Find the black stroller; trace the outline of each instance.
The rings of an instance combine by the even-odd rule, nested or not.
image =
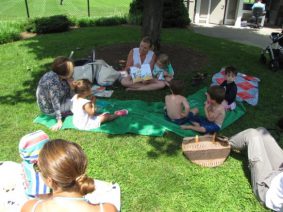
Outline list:
[[[266,48],[262,50],[260,58],[260,62],[266,65],[267,59],[265,55],[267,52],[270,56],[269,67],[272,71],[276,71],[280,68],[279,67],[283,65],[283,29],[281,33],[271,33],[270,37],[272,41]]]

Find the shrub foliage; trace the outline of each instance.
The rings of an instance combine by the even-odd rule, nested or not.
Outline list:
[[[27,28],[27,31],[43,34],[47,33],[51,33],[68,31],[69,27],[70,27],[71,23],[67,17],[68,16],[62,15],[55,15],[57,16],[52,16],[48,17],[38,18],[30,21]]]
[[[163,9],[163,21],[162,26],[165,27],[184,27],[191,23],[190,22],[190,21],[187,9],[186,9],[184,4],[182,0],[164,0]],[[143,0],[133,0],[131,4],[130,3],[129,16],[129,23],[134,24],[138,24],[138,25],[142,24],[142,16],[144,8],[143,5]]]

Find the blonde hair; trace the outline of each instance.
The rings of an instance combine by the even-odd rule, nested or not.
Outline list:
[[[88,91],[90,91],[92,86],[91,82],[87,79],[80,79],[82,80],[78,80],[74,82],[74,92],[79,95],[83,94]]]
[[[59,57],[55,58],[52,64],[52,70],[56,73],[61,76],[69,76],[73,74],[74,67],[73,63],[69,58],[62,56],[57,56]]]
[[[169,65],[169,56],[166,54],[161,54],[159,55],[157,60],[163,65],[165,66]]]
[[[85,174],[87,166],[88,161],[86,156],[82,149],[78,144],[64,140],[60,139],[56,139],[46,143],[45,144],[40,152],[38,161],[41,174],[45,178],[51,178],[54,186],[58,187],[64,191],[73,191],[78,192],[82,195],[95,191],[94,181]]]
[[[151,38],[148,36],[146,36],[142,38],[141,42],[148,43],[150,48],[153,46],[153,42]]]

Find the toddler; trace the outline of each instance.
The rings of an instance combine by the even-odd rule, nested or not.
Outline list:
[[[225,68],[225,79],[221,85],[219,85],[225,88],[225,98],[223,102],[223,104],[226,110],[227,109],[234,110],[236,107],[236,103],[235,103],[237,92],[237,87],[235,81],[237,74],[237,73],[236,69],[232,66],[229,66]]]
[[[216,86],[211,86],[208,90],[206,94],[207,98],[204,109],[205,113],[205,117],[201,117],[197,115],[196,116],[194,112],[194,115],[190,117],[190,122],[194,125],[182,125],[181,128],[184,129],[188,129],[203,133],[211,133],[217,132],[220,130],[225,117],[225,110],[223,105],[222,104],[223,101],[225,96],[225,89],[218,85],[214,85]]]
[[[92,95],[92,85],[90,81],[86,79],[82,79],[74,82],[74,92],[77,94],[72,98],[73,108],[72,106],[73,118],[73,123],[75,127],[81,130],[88,130],[98,128],[102,123],[116,119],[119,116],[127,115],[128,111],[127,110],[123,110],[117,111],[113,114],[105,113],[101,114],[97,114],[96,108],[95,106],[96,100],[95,96]]]
[[[164,54],[160,54],[154,66],[153,72],[153,76],[156,77],[157,77],[158,80],[166,81],[168,82],[172,80],[174,75],[174,71],[172,66],[170,63],[168,55]]]
[[[165,103],[166,107],[164,113],[165,111],[165,118],[174,123],[180,125],[184,124],[189,121],[188,120],[190,115],[192,115],[190,112],[190,108],[189,103],[185,97],[181,95],[181,93],[184,87],[184,82],[180,80],[173,80],[169,82],[169,87],[171,91],[171,94],[165,96]]]

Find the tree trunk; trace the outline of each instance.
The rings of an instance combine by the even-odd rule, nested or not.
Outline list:
[[[162,25],[162,18],[163,4],[163,0],[144,0],[143,18],[142,31],[142,35],[145,36],[150,36],[153,41],[154,47],[155,50],[159,51],[160,49],[160,37]]]

